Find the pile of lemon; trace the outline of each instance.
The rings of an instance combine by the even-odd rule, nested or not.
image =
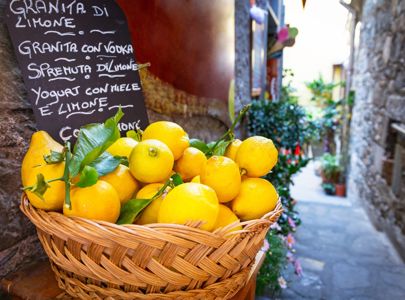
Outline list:
[[[191,147],[189,137],[182,127],[175,123],[166,121],[160,121],[151,124],[143,131],[141,142],[129,137],[120,138],[106,150],[113,156],[124,156],[128,158],[129,166],[119,165],[113,172],[99,178],[96,184],[83,188],[73,186],[70,193],[71,207],[64,205],[65,195],[65,182],[56,180],[51,182],[42,199],[30,191],[25,191],[32,205],[43,210],[61,211],[68,216],[77,216],[89,219],[106,221],[116,223],[119,217],[121,207],[131,199],[152,199],[175,172],[180,175],[184,183],[167,188],[161,196],[151,202],[134,221],[138,224],[165,223],[185,224],[198,222],[202,229],[211,231],[239,220],[245,221],[259,218],[275,208],[278,198],[277,192],[271,183],[261,177],[267,174],[277,163],[278,152],[271,140],[260,136],[250,137],[243,141],[236,139],[228,145],[223,156],[215,155],[207,158],[205,154],[197,148]],[[43,156],[52,151],[62,151],[63,146],[57,143],[45,131],[39,131],[33,134],[30,146],[22,164],[22,182],[24,186],[34,185],[38,174],[43,174],[45,178],[59,178],[63,176],[64,162],[56,164],[44,164]]]

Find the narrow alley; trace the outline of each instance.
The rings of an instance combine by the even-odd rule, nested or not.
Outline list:
[[[288,267],[286,278],[288,286],[282,293],[281,299],[384,299],[397,300],[402,299],[405,292],[405,266],[384,233],[376,231],[361,205],[353,199],[324,195],[320,183],[321,179],[315,175],[313,163],[308,165],[295,179],[296,184],[292,188],[293,197],[298,200],[297,208],[302,218],[302,225],[298,227],[296,234],[295,255],[301,262],[303,273],[301,277],[296,276],[292,267]]]

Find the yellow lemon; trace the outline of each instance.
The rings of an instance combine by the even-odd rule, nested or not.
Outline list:
[[[234,139],[228,146],[226,150],[225,155],[226,157],[230,158],[235,161],[237,151],[238,151],[240,144],[241,146],[242,141],[238,139]]]
[[[226,206],[222,204],[220,204],[219,209],[219,213],[216,222],[214,226],[214,230],[218,228],[224,227],[239,220],[239,218],[235,215],[231,209]],[[241,230],[243,226],[237,226],[232,229],[232,231],[237,230]]]
[[[271,139],[259,136],[253,136],[243,141],[239,147],[238,151],[237,151],[235,160],[243,172],[249,177],[260,177],[266,175],[274,167],[277,162],[278,158],[278,152]]]
[[[175,187],[167,194],[166,198],[162,201],[158,215],[158,223],[166,223],[185,224],[188,222],[194,222],[199,221],[203,222],[201,228],[209,231],[213,229],[216,221],[219,210],[219,203],[215,191],[206,185],[195,183],[185,183]]]
[[[191,181],[191,182],[196,183],[201,183],[200,179],[200,175],[196,175],[198,176],[193,177]]]
[[[50,154],[51,150],[59,152],[62,152],[63,146],[54,140],[52,138],[47,132],[43,131],[37,131],[32,135],[29,147],[23,159],[21,167],[21,177],[23,186],[28,186],[27,181],[29,174],[34,166],[45,165],[44,156]]]
[[[65,196],[65,185],[64,181],[58,181],[50,182],[48,188],[43,196],[43,200],[39,197],[30,191],[26,191],[27,196],[31,204],[35,207],[40,209],[56,211],[54,210],[62,210],[64,202]],[[43,174],[46,181],[53,179],[59,178],[63,176],[65,166],[64,162],[57,164],[47,164],[36,167],[32,169],[27,178],[26,186],[31,186],[36,184],[37,178],[37,174]]]
[[[118,139],[106,150],[106,151],[112,155],[115,156],[122,156],[129,157],[132,150],[138,143],[137,141],[132,138],[126,137],[122,137]]]
[[[162,201],[166,196],[169,189],[168,187],[165,192],[158,198],[152,201],[143,211],[136,223],[142,225],[148,224],[157,223],[158,214]],[[139,199],[150,199],[162,188],[164,184],[155,183],[153,184],[149,184],[144,187],[137,193],[136,198]]]
[[[244,221],[247,220],[257,219],[261,217],[265,214],[273,210],[277,204],[278,196],[277,192],[273,185],[268,181],[264,179],[260,178],[248,178],[242,181],[240,191],[237,197],[233,200],[232,205],[232,209],[236,215],[240,217],[240,219]]]
[[[173,154],[175,160],[179,159],[182,155],[184,151],[189,145],[189,139],[187,134],[182,127],[175,123],[167,121],[159,121],[151,124],[145,129],[142,136],[142,140],[155,139],[160,141],[164,143],[169,147]]]
[[[204,153],[198,149],[193,147],[189,147],[185,149],[185,150],[182,156],[175,162],[174,169],[177,173],[179,173],[183,180],[187,181],[200,174],[202,169],[206,163],[207,159]]]
[[[125,203],[129,200],[133,198],[134,194],[138,191],[139,185],[135,178],[132,175],[129,168],[121,164],[114,170],[115,171],[103,176],[99,179],[105,181],[113,186],[117,193],[119,197],[121,204]]]
[[[236,197],[239,191],[241,182],[241,178],[239,169],[237,165],[234,161],[229,158],[222,156],[213,156],[208,159],[201,173],[200,177],[201,183],[209,186],[214,189],[221,203],[230,201]]]
[[[152,139],[140,142],[135,146],[129,158],[129,167],[132,174],[139,181],[146,183],[153,183],[160,182],[170,177],[174,163],[173,155],[169,148],[161,141]]]
[[[120,201],[118,195],[113,186],[106,182],[98,179],[97,183],[91,186],[83,188],[76,187],[71,190],[70,198],[71,202],[71,210],[65,204],[63,207],[63,213],[67,216],[75,216],[93,220],[104,221],[115,223],[118,219],[120,212]]]

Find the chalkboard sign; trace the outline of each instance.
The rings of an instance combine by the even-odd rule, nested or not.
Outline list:
[[[142,128],[146,126],[148,121],[140,81],[138,69],[135,59],[125,16],[114,0],[11,0],[6,11],[6,21],[36,119],[38,128],[48,131],[54,138],[60,141],[74,140],[81,125],[94,122],[101,122],[116,113],[120,105],[125,114],[119,125],[122,132],[134,129],[137,124]]]

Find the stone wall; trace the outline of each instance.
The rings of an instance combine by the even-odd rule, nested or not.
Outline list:
[[[349,194],[363,201],[373,222],[378,229],[386,231],[394,243],[405,256],[405,199],[401,199],[393,194],[391,187],[384,175],[384,161],[389,155],[389,141],[393,136],[390,128],[393,122],[405,123],[405,1],[397,0],[364,0],[362,13],[360,41],[355,60],[354,87],[356,95],[351,127],[351,160],[349,184]]]
[[[25,88],[22,82],[20,71],[17,64],[5,24],[4,19],[6,0],[0,0],[0,278],[20,265],[30,260],[42,258],[43,254],[36,236],[34,227],[19,210],[19,205],[21,193],[20,170],[20,163],[27,148],[30,136],[35,129],[35,124],[33,120],[33,113],[27,100]]]

